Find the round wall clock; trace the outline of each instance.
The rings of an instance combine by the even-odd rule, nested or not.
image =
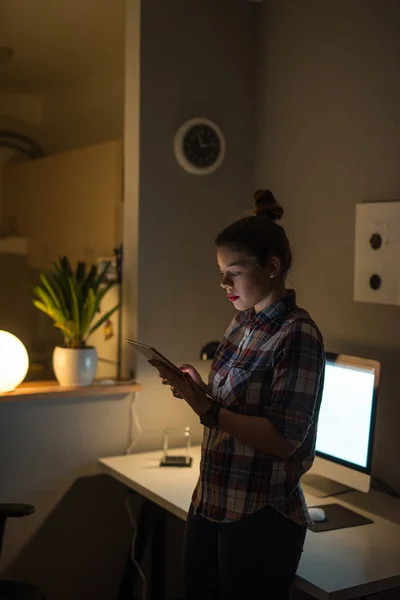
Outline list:
[[[176,133],[174,143],[174,150],[176,158],[181,167],[189,173],[196,175],[207,175],[217,170],[224,160],[226,147],[224,135],[218,126],[210,120],[205,118],[194,118],[183,123]]]

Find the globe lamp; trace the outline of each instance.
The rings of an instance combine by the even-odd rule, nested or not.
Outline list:
[[[24,379],[27,373],[29,365],[29,359],[27,351],[23,343],[14,335],[4,330],[0,330],[0,393],[13,391]]]

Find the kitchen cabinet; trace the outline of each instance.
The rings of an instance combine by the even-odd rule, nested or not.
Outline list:
[[[81,259],[93,264],[99,257],[111,257],[115,247],[121,243],[120,234],[121,230],[123,170],[123,140],[117,140],[69,151],[34,160],[6,164],[3,169],[2,186],[2,223],[3,229],[10,222],[19,236],[27,238],[27,255],[29,267],[44,270],[51,269],[53,261],[60,256],[67,255],[72,264]]]

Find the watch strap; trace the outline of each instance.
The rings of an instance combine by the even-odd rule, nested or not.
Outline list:
[[[200,415],[200,420],[202,424],[210,428],[215,427],[218,425],[219,414],[221,409],[222,409],[222,405],[214,400],[210,402],[210,406],[207,411]]]

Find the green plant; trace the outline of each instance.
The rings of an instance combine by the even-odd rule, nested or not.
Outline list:
[[[100,309],[100,303],[104,296],[115,283],[107,280],[107,273],[112,263],[107,263],[99,273],[97,266],[92,266],[87,273],[86,262],[79,262],[74,272],[67,258],[63,257],[59,259],[58,263],[53,263],[55,271],[50,275],[40,274],[41,284],[33,287],[34,292],[38,299],[33,299],[33,304],[40,310],[49,316],[54,322],[54,326],[62,331],[64,338],[64,345],[69,348],[85,348],[88,337],[105,322],[120,306],[116,305],[93,324],[96,314]]]

